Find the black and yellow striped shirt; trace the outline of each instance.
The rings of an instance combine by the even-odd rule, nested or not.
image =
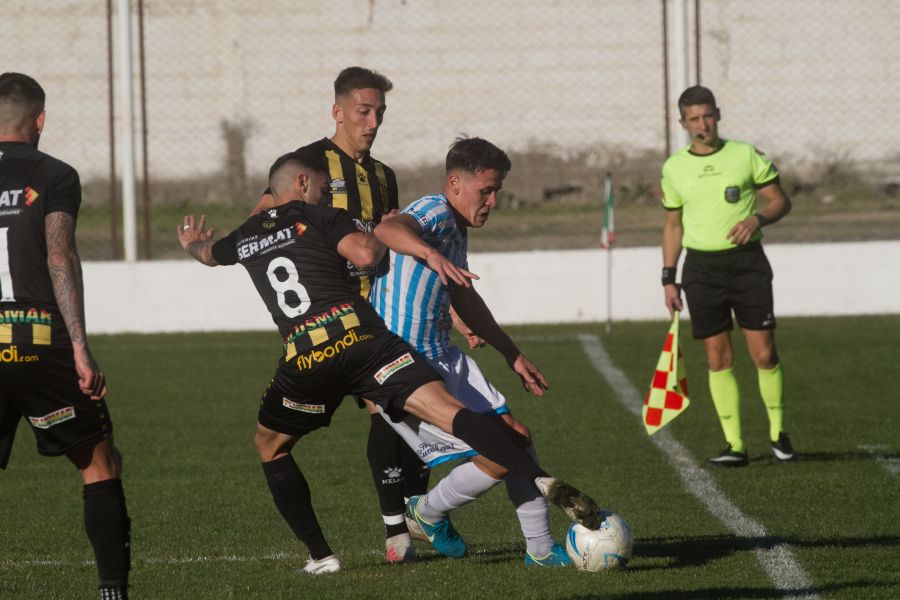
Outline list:
[[[395,174],[389,167],[367,154],[360,163],[356,161],[342,150],[328,138],[324,138],[297,150],[312,152],[322,157],[329,174],[332,206],[347,210],[352,218],[365,230],[371,232],[384,213],[399,208],[398,188]],[[375,267],[361,268],[348,262],[347,267],[352,283],[363,298],[367,299],[375,271]]]

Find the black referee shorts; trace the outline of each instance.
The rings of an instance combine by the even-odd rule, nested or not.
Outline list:
[[[741,328],[752,330],[773,330],[776,325],[773,308],[772,269],[758,241],[723,252],[703,252],[687,249],[682,276],[682,284],[690,312],[693,337],[699,339],[707,338],[733,329],[732,312]]]
[[[112,434],[112,424],[105,402],[92,400],[80,390],[71,346],[32,345],[28,344],[0,344],[0,467],[5,464],[19,420],[24,416],[31,426],[37,441],[38,452],[50,456],[61,455],[81,445],[98,442]]]
[[[280,365],[262,399],[258,417],[259,423],[272,430],[298,437],[330,424],[333,415],[346,395],[357,395],[372,400],[394,419],[402,419],[404,402],[413,392],[424,384],[442,379],[419,353],[400,338],[385,328],[371,327],[357,327],[346,331],[343,336],[330,339],[307,352],[299,354]]]

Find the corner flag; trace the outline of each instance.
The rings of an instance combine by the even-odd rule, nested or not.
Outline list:
[[[601,233],[601,248],[609,248],[615,243],[614,210],[612,190],[612,178],[611,174],[607,174],[605,181],[605,202],[604,221]]]
[[[649,436],[659,430],[684,411],[689,405],[687,382],[678,339],[679,329],[679,312],[676,311],[671,325],[651,383],[651,387],[644,401],[643,410],[643,421]]]

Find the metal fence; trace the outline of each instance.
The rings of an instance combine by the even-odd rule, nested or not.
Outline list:
[[[473,237],[474,250],[598,247],[602,182],[606,171],[613,172],[622,244],[658,243],[658,172],[668,144],[679,140],[675,101],[685,81],[699,81],[715,90],[723,113],[722,134],[755,143],[776,160],[789,179],[791,194],[814,198],[813,210],[830,210],[846,198],[867,199],[874,211],[896,208],[900,130],[900,79],[896,75],[896,57],[900,55],[900,2],[877,0],[855,4],[837,1],[588,0],[521,2],[517,0],[337,0],[330,2],[275,0],[147,0],[132,2],[139,255],[142,259],[180,256],[173,232],[182,212],[207,212],[221,232],[239,223],[264,185],[263,176],[277,155],[332,133],[332,81],[339,70],[354,63],[382,71],[395,85],[373,154],[398,171],[402,204],[441,187],[441,164],[447,147],[460,132],[485,137],[511,152],[514,165],[493,224]],[[122,141],[122,104],[111,83],[122,69],[113,36],[119,32],[112,0],[4,0],[0,31],[3,69],[30,73],[48,92],[47,125],[41,148],[79,168],[84,184],[84,205],[79,226],[79,245],[85,259],[121,258],[120,159],[110,149]]]

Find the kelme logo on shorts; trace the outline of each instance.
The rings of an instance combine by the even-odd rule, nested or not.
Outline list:
[[[325,406],[321,404],[316,404],[298,403],[286,397],[283,397],[283,406],[289,409],[301,412],[313,414],[325,414]]]
[[[414,363],[413,357],[408,352],[379,369],[374,375],[375,380],[380,384],[382,384],[395,372]]]
[[[28,417],[33,426],[40,429],[47,429],[58,424],[75,418],[75,408],[70,406],[39,417]]]
[[[371,339],[371,335],[358,336],[355,329],[351,329],[343,337],[332,344],[328,345],[321,349],[315,349],[305,354],[298,356],[296,363],[298,369],[302,370],[311,368],[314,364],[319,364],[336,356],[344,350],[358,342]]]

